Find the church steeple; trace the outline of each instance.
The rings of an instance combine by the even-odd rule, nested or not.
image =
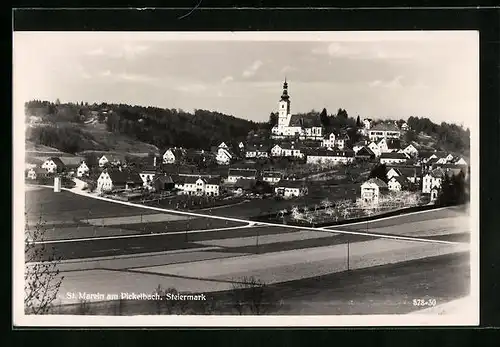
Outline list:
[[[285,80],[283,86],[283,92],[281,98],[282,101],[287,101],[289,100],[288,89],[288,85],[286,77],[285,76]]]

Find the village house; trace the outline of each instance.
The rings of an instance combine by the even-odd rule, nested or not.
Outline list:
[[[97,180],[97,185],[96,190],[100,192],[108,192],[119,189],[123,189],[127,190],[140,187],[143,185],[143,181],[137,172],[133,171],[124,170],[120,168],[109,168],[103,170]]]
[[[231,168],[228,171],[228,177],[227,182],[230,183],[234,183],[240,179],[257,179],[257,170],[255,169],[232,168]]]
[[[395,164],[397,165],[393,165],[387,166],[387,178],[389,179],[395,176],[402,176],[407,178],[411,183],[416,184],[420,182],[422,175],[422,167],[418,166],[401,165]]]
[[[301,139],[323,139],[323,128],[319,116],[304,117],[300,115],[292,115],[290,107],[290,98],[288,94],[288,84],[285,79],[283,86],[283,92],[278,105],[278,122],[271,130],[272,138],[298,137]]]
[[[77,177],[81,177],[88,176],[90,171],[90,169],[86,163],[85,161],[82,161],[80,165],[79,165],[77,169],[76,174]]]
[[[268,152],[269,150],[267,146],[259,145],[261,146],[249,146],[246,151],[245,153],[245,157],[248,158],[267,158],[268,156]]]
[[[437,168],[427,173],[423,176],[422,187],[422,193],[426,194],[430,194],[432,189],[435,187],[439,189],[440,187],[441,189],[441,184],[444,177],[445,173],[441,168]]]
[[[35,180],[41,178],[47,177],[47,173],[48,174],[47,170],[39,167],[33,167],[26,171],[26,176],[28,179]]]
[[[372,141],[378,141],[382,139],[383,138],[388,139],[390,138],[399,139],[401,135],[401,132],[398,127],[391,123],[381,123],[372,127],[369,131],[369,139]]]
[[[175,188],[180,190],[180,193],[185,195],[208,196],[220,196],[220,178],[216,177],[208,177],[194,176],[188,175],[190,176],[177,176],[175,180]]]
[[[100,157],[98,161],[99,167],[103,168],[106,164],[115,165],[119,165],[124,164],[125,159],[121,156],[109,154],[105,154]]]
[[[375,159],[376,156],[374,152],[369,149],[368,147],[364,146],[356,152],[355,153],[355,158],[361,160],[370,160]]]
[[[372,204],[374,205],[378,204],[379,199],[384,193],[388,192],[388,187],[385,182],[378,178],[371,178],[365,182],[361,186],[361,199],[364,203],[368,204]]]
[[[181,162],[187,152],[183,149],[174,147],[166,150],[163,155],[163,163],[166,164],[170,164],[177,163]]]
[[[32,158],[28,157],[25,160],[25,170],[29,170],[29,169],[37,167],[41,167],[44,161],[36,158]]]
[[[152,187],[152,183],[157,174],[157,169],[154,167],[148,167],[148,166],[144,168],[139,172],[139,175],[143,183],[144,188],[145,187]]]
[[[360,150],[367,145],[366,141],[359,141],[353,145],[352,148],[355,153],[355,154]]]
[[[381,139],[377,145],[378,145],[381,154],[382,153],[396,152],[401,149],[400,148],[400,143],[399,139],[388,139],[382,138],[384,139]]]
[[[371,127],[372,121],[373,120],[369,118],[365,118],[363,121],[363,125],[365,129],[369,130]]]
[[[343,150],[346,148],[347,142],[349,139],[348,135],[346,134],[342,134],[344,135],[339,135],[335,140],[335,147],[336,147],[341,150]]]
[[[401,130],[404,131],[408,131],[410,129],[408,124],[405,122],[404,121],[401,125]]]
[[[223,142],[217,147],[220,148],[229,149],[229,146],[224,142]]]
[[[271,155],[275,157],[291,157],[302,158],[304,155],[301,150],[302,146],[300,144],[296,143],[290,143],[286,142],[284,143],[275,145],[271,150]]]
[[[307,195],[308,191],[307,187],[305,185],[304,181],[285,180],[281,180],[275,187],[275,193],[277,196],[281,196],[285,198],[289,198],[298,197],[302,196]]]
[[[156,175],[153,180],[152,185],[152,186],[156,192],[171,190],[175,188],[175,184],[171,176],[170,176],[165,173],[162,175]]]
[[[348,164],[353,162],[355,158],[353,150],[344,150],[346,151],[338,150],[328,150],[324,149],[322,150],[308,151],[306,160],[307,164]]]
[[[418,156],[419,153],[417,149],[413,144],[409,144],[409,145],[405,147],[406,148],[400,150],[400,152],[404,153],[411,157],[415,157]]]
[[[58,157],[53,157],[49,158],[43,162],[42,167],[44,169],[49,173],[58,173],[62,172],[65,168],[65,166],[61,159]]]
[[[375,155],[376,157],[380,157],[381,153],[379,146],[374,142],[370,142],[367,146]]]
[[[222,165],[229,165],[235,156],[233,152],[230,150],[224,147],[220,147],[217,149],[216,160],[217,164]]]
[[[326,148],[334,147],[335,145],[336,136],[334,132],[331,133],[323,138],[321,142],[321,147],[328,147]]]
[[[238,147],[240,150],[240,151],[244,151],[245,149],[245,144],[243,142],[239,142]]]
[[[281,172],[271,171],[263,171],[262,176],[262,180],[269,183],[270,184],[275,184],[279,182],[282,178],[282,174]]]
[[[407,159],[408,159],[406,155],[402,153],[392,152],[385,152],[387,153],[382,153],[380,157],[380,163],[383,164],[403,163],[407,161]]]
[[[452,163],[455,165],[462,165],[467,166],[468,164],[466,160],[462,157],[457,157],[453,159]]]
[[[436,186],[432,188],[430,192],[430,200],[431,202],[435,202],[437,199],[441,190],[441,188]]]
[[[410,183],[408,179],[406,177],[397,175],[399,176],[393,176],[389,179],[388,183],[388,187],[389,191],[399,191],[406,190],[410,188]]]
[[[255,188],[257,180],[253,179],[245,179],[239,178],[235,183],[231,189],[234,194],[236,194],[240,195],[244,193],[250,193]]]

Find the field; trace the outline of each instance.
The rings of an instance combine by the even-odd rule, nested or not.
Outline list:
[[[31,224],[37,221],[41,218],[49,225],[54,224],[63,224],[67,223],[72,224],[89,219],[116,217],[137,216],[141,214],[146,215],[159,213],[156,211],[127,206],[81,196],[65,191],[54,193],[52,189],[46,188],[31,190],[26,191],[25,196],[26,199],[25,210],[28,220]]]

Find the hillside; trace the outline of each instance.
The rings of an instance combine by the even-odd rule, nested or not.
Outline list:
[[[27,128],[26,133],[26,138],[33,146],[48,146],[67,153],[76,153],[86,151],[107,151],[137,153],[159,152],[167,147],[203,148],[207,149],[222,142],[235,142],[244,139],[249,131],[259,129],[260,124],[216,112],[201,110],[190,113],[174,109],[166,109],[118,104],[62,104],[36,100],[25,103],[25,111]]]

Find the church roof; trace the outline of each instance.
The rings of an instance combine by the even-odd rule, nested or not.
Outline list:
[[[302,127],[306,128],[315,127],[320,127],[322,126],[321,121],[319,115],[316,116],[314,115],[305,116],[301,115],[292,115],[290,119],[289,127]]]

